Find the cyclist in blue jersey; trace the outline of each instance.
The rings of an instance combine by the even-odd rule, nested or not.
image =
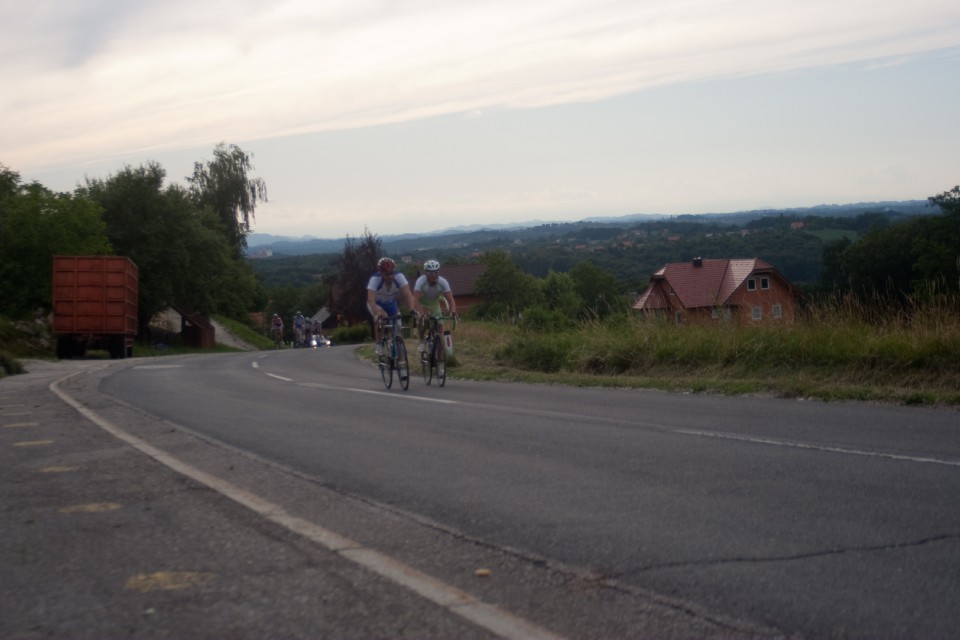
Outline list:
[[[375,336],[377,352],[380,356],[382,329],[377,321],[378,316],[389,318],[401,314],[398,302],[401,298],[405,307],[413,311],[415,307],[409,283],[403,273],[395,273],[395,262],[387,257],[383,257],[378,262],[377,266],[378,272],[371,277],[367,285],[367,308],[374,321]]]

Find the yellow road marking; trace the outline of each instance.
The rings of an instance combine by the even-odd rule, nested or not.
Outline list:
[[[13,443],[13,446],[22,447],[43,446],[52,444],[56,441],[52,440],[38,440],[36,441],[25,441]]]
[[[63,473],[77,471],[81,468],[77,466],[50,466],[37,469],[38,472],[43,473]]]
[[[122,505],[115,503],[106,502],[104,503],[92,503],[77,505],[61,508],[59,511],[66,514],[83,513],[100,513],[120,509]]]
[[[210,582],[214,579],[214,574],[199,572],[156,572],[147,574],[137,574],[128,579],[125,585],[125,589],[146,593],[157,591],[166,591],[184,589],[197,586],[201,586]]]

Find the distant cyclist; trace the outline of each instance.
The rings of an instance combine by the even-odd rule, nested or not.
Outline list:
[[[299,347],[303,346],[304,336],[304,331],[305,319],[303,315],[300,311],[297,311],[293,320],[293,327],[295,339],[294,340],[294,346]]]
[[[274,313],[271,323],[271,330],[277,347],[282,342],[284,325],[282,318],[276,313]]]
[[[367,308],[374,320],[374,326],[377,354],[382,356],[381,349],[382,329],[376,321],[378,316],[388,318],[400,315],[398,300],[402,298],[404,305],[411,310],[416,309],[409,284],[404,274],[395,272],[395,261],[387,257],[382,257],[377,264],[377,271],[369,280],[367,286]]]
[[[439,274],[440,264],[436,259],[426,260],[423,266],[424,272],[417,280],[413,289],[415,308],[420,315],[418,326],[419,342],[419,351],[423,354],[428,320],[428,316],[442,317],[441,298],[445,302],[448,312],[453,318],[457,316],[456,305],[449,282]],[[443,329],[442,322],[438,322],[438,332],[443,336]]]

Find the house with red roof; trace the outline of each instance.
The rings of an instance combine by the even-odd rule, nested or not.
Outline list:
[[[471,264],[467,265],[443,265],[439,273],[449,282],[456,303],[458,313],[462,315],[470,308],[478,303],[480,299],[476,291],[476,283],[478,279],[486,270],[486,265],[480,264]]]
[[[747,323],[772,321],[792,323],[796,315],[796,291],[792,284],[771,265],[760,259],[708,259],[696,258],[688,262],[667,264],[651,276],[650,285],[632,307],[645,315],[671,317],[678,323],[693,322],[702,323],[731,320]]]

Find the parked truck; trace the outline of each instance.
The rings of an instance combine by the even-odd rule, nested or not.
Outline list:
[[[53,261],[52,289],[53,315],[53,328],[56,335],[56,354],[59,359],[84,356],[88,349],[99,349],[107,351],[112,359],[120,359],[133,356],[133,345],[138,325],[138,268],[129,258],[121,256],[54,256]]]

